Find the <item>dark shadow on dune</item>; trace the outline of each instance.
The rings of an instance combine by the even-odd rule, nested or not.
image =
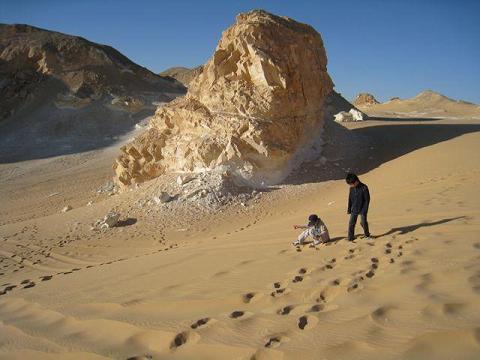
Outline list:
[[[437,121],[440,119],[438,118],[420,118],[422,117],[416,118],[399,118],[375,116],[369,116],[368,119],[370,121],[374,121],[395,122],[420,122]]]
[[[416,150],[458,137],[466,134],[480,131],[480,124],[446,124],[429,122],[424,124],[418,123],[418,119],[411,118],[400,121],[411,121],[412,123],[393,124],[371,123],[367,122],[360,124],[348,124],[350,128],[329,120],[325,125],[324,138],[326,142],[322,154],[328,161],[324,164],[314,161],[305,163],[295,170],[284,180],[283,184],[296,184],[315,183],[333,180],[344,179],[346,173],[351,171],[361,175],[385,163]],[[390,119],[394,122],[400,119]]]
[[[114,226],[118,227],[122,227],[134,225],[136,222],[137,224],[137,219],[135,218],[126,218],[128,219],[118,221],[116,225]]]
[[[464,216],[458,216],[460,217],[448,218],[447,218],[432,222],[424,222],[412,225],[405,226],[392,228],[387,232],[383,234],[375,236],[377,237],[390,235],[396,233],[403,235],[417,230],[420,228],[424,227],[428,227],[442,224],[456,220],[467,218]]]

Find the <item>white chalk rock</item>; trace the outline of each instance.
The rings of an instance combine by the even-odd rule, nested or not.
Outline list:
[[[352,122],[353,120],[353,116],[351,113],[343,111],[340,112],[334,115],[335,121],[338,122]]]
[[[64,207],[61,211],[63,213],[65,213],[71,210],[72,210],[72,206],[68,205]]]
[[[361,112],[357,110],[352,108],[349,112],[342,111],[334,115],[336,123],[337,122],[351,122],[364,121],[364,114]]]
[[[350,109],[349,113],[352,115],[353,121],[364,121],[364,114],[361,112],[353,108],[351,109]]]

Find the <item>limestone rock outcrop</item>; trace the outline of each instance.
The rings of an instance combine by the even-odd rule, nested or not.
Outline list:
[[[352,122],[362,121],[366,120],[364,114],[360,111],[353,108],[348,111],[349,112],[343,111],[342,111],[334,115],[335,121],[338,122]]]
[[[242,184],[260,186],[275,183],[283,179],[291,170],[308,156],[313,146],[321,142],[325,100],[332,91],[333,84],[327,72],[327,59],[321,36],[311,27],[288,18],[276,16],[260,10],[237,15],[236,23],[225,31],[213,55],[189,86],[187,95],[158,108],[148,130],[132,142],[124,146],[114,166],[116,182],[122,187],[145,181],[166,173],[200,172],[217,170],[229,175]]]
[[[379,103],[375,97],[371,94],[367,93],[359,93],[356,97],[353,103],[355,106],[369,106],[377,104],[379,104]]]

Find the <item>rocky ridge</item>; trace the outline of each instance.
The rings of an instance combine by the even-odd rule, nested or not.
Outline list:
[[[368,93],[359,93],[355,98],[353,102],[354,106],[369,106],[377,104],[379,104],[379,102],[372,94]]]
[[[1,157],[9,159],[21,153],[27,158],[41,156],[46,148],[40,143],[49,143],[49,152],[44,155],[49,156],[61,154],[64,148],[81,149],[87,142],[98,143],[104,141],[105,137],[113,137],[125,132],[140,119],[153,113],[158,103],[165,103],[185,93],[185,87],[175,79],[162,77],[134,63],[112,47],[94,43],[83,38],[20,24],[10,25],[0,24],[0,123],[2,136],[0,138]]]

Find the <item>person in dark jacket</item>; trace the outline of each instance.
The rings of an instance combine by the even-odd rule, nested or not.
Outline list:
[[[367,185],[363,184],[355,174],[349,173],[346,177],[346,181],[350,188],[348,203],[348,208],[347,212],[350,216],[348,231],[348,240],[353,242],[355,227],[357,220],[359,214],[360,216],[360,222],[364,231],[365,237],[370,238],[370,234],[368,225],[367,216],[370,200],[369,190]]]

